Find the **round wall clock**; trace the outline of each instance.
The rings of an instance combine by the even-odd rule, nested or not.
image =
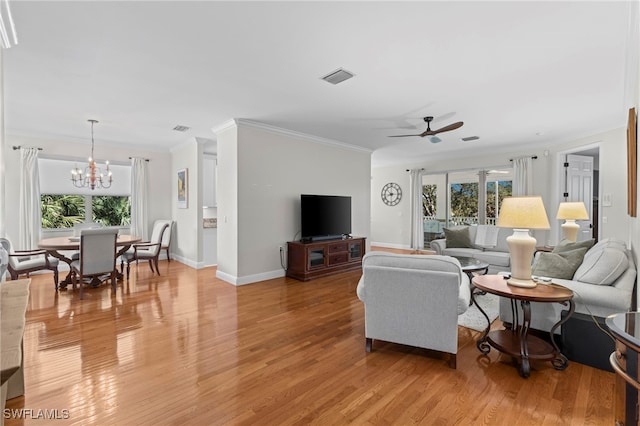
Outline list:
[[[400,201],[402,197],[402,191],[400,187],[397,183],[388,183],[382,188],[381,195],[382,200],[386,205],[393,206],[397,205]]]

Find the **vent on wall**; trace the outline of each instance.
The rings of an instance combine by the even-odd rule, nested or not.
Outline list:
[[[180,125],[176,125],[173,129],[173,130],[181,132],[185,132],[189,130],[190,128],[191,127]]]
[[[341,68],[334,71],[322,77],[323,80],[335,85],[351,78],[355,75],[354,74]]]
[[[477,140],[480,138],[477,136],[472,136],[468,137],[464,137],[460,139],[463,141],[470,141]]]

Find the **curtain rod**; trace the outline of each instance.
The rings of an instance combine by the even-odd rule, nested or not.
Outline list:
[[[425,169],[424,168],[420,168],[419,170],[424,171]],[[406,169],[407,172],[412,171],[410,169]]]
[[[142,158],[144,161],[148,162],[151,160],[147,158]],[[133,159],[135,157],[128,157],[129,159]]]
[[[538,158],[538,157],[537,155],[533,155],[532,157],[531,155],[531,159],[535,159],[534,160]],[[515,160],[513,159],[509,159],[510,162],[511,160],[511,162]]]
[[[22,148],[22,146],[12,146],[13,150],[17,150]],[[36,149],[41,151],[42,150],[44,149],[40,147],[37,147]],[[28,148],[30,147],[26,147],[24,148]]]

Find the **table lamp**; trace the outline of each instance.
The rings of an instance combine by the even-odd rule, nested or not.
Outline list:
[[[589,218],[586,208],[583,202],[562,202],[559,206],[557,214],[557,220],[564,219],[566,220],[561,226],[564,238],[570,241],[574,242],[577,240],[577,236],[580,226],[574,221],[579,220],[588,220]]]
[[[529,229],[549,229],[550,227],[542,199],[538,196],[525,196],[521,197],[508,197],[503,200],[497,222],[497,227],[514,228],[514,233],[506,239],[510,254],[511,262],[511,278],[507,280],[508,285],[529,288],[535,287],[536,283],[531,278],[531,264],[536,245],[536,239],[529,234]]]

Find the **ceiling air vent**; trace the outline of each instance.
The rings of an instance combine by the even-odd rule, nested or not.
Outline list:
[[[335,85],[351,78],[355,75],[354,74],[341,68],[337,70],[330,73],[322,78],[323,80]]]
[[[466,137],[460,139],[463,141],[470,141],[477,140],[480,138],[477,136],[469,136],[471,137]]]
[[[176,125],[173,129],[173,130],[181,132],[185,132],[189,130],[191,128],[186,126],[180,125]]]

